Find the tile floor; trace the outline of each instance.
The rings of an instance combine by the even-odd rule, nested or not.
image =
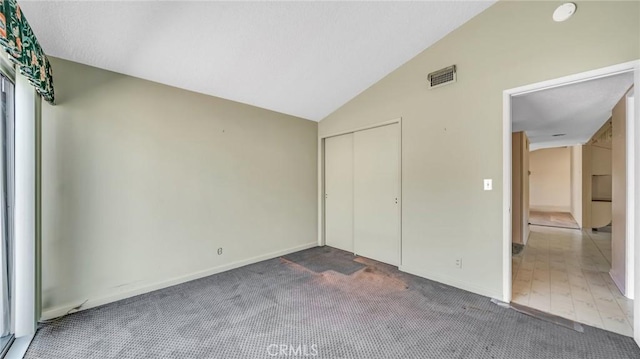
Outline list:
[[[586,324],[628,336],[633,336],[633,302],[622,295],[609,275],[611,252],[611,233],[547,227],[532,226],[528,244],[522,252],[512,257],[513,288],[512,301],[527,306]]]

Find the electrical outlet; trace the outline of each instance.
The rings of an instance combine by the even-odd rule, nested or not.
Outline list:
[[[462,258],[458,258],[455,260],[455,264],[456,268],[457,268],[461,269],[462,267]]]
[[[217,253],[219,255],[221,255],[223,251],[223,249],[222,248],[218,248]]]

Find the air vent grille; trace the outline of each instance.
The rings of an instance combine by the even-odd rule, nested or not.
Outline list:
[[[438,87],[450,84],[456,82],[457,75],[456,74],[456,66],[452,65],[443,69],[433,72],[428,75],[428,79],[430,84],[429,88],[433,88]]]

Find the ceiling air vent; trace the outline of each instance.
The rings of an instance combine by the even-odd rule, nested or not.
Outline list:
[[[456,82],[456,67],[457,66],[453,65],[442,69],[428,74],[428,79],[430,83],[429,89],[431,89],[442,86],[450,84]]]

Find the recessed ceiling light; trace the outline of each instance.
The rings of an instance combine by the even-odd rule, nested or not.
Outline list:
[[[563,133],[558,133],[560,134],[554,134],[551,136],[555,137],[559,137],[567,135]]]
[[[561,5],[554,11],[553,16],[553,20],[557,22],[562,22],[568,19],[576,12],[577,8],[576,4],[574,3],[565,3]]]

